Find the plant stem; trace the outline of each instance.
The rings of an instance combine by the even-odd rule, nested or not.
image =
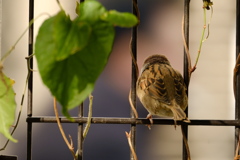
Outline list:
[[[188,67],[189,81],[191,77],[191,72],[192,74],[191,69],[192,69],[191,58],[188,46],[187,45],[186,40],[184,34],[184,16],[183,14],[182,23],[182,37],[183,39],[184,47],[186,54],[188,62]]]
[[[187,153],[188,157],[188,160],[191,160],[190,150],[187,139],[185,135],[183,130],[183,126],[181,126],[181,129],[184,142]]]
[[[202,46],[205,33],[206,29],[206,8],[203,8],[204,12],[204,24],[202,34],[200,41],[199,49],[198,50],[198,54],[193,68],[196,68],[200,55]]]
[[[138,118],[138,113],[132,102],[131,95],[132,90],[130,88],[129,95],[129,102],[132,110],[135,116],[135,118]]]
[[[131,130],[128,134],[128,132],[125,132],[126,136],[127,137],[130,149],[134,158],[134,160],[138,160],[137,156],[132,144],[131,139]]]
[[[75,155],[74,148],[73,146],[71,136],[70,139],[71,144],[70,142],[69,144],[69,142],[62,127],[59,117],[58,111],[57,108],[57,102],[55,96],[54,99],[54,110],[58,126],[61,134],[63,138],[71,153],[74,159],[75,160],[77,160],[77,156]]]
[[[93,97],[92,95],[89,95],[89,105],[88,118],[87,123],[84,130],[83,135],[83,139],[85,139],[90,128],[91,124],[92,115],[92,111]]]
[[[44,15],[48,15],[49,17],[51,16],[47,13],[43,13],[39,15],[34,19],[32,19],[29,23],[29,25],[20,36],[9,50],[5,53],[1,59],[1,61],[2,65],[5,60],[11,53],[15,48],[18,43],[22,38],[28,30],[30,26],[32,26],[35,21],[40,17]]]

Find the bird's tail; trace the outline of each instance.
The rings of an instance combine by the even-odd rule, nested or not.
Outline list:
[[[178,120],[181,120],[179,121],[183,120],[184,122],[188,122],[189,124],[190,121],[187,117],[185,113],[180,106],[175,103],[170,107],[169,107],[171,110],[173,114],[173,119],[176,127],[177,122],[176,124],[177,119]]]

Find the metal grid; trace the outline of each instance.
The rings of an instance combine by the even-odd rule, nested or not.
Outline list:
[[[201,126],[235,126],[235,147],[238,142],[239,138],[239,128],[240,124],[239,120],[240,116],[240,77],[238,72],[237,75],[236,91],[235,114],[235,120],[191,120],[191,123],[176,122],[182,126],[186,137],[188,137],[188,125]],[[27,160],[32,160],[32,125],[35,123],[56,123],[56,117],[33,117],[32,115],[33,105],[32,107],[33,91],[33,75],[31,74],[28,84],[28,94],[27,125]],[[150,124],[148,119],[140,118],[136,119],[133,113],[131,113],[131,117],[127,118],[105,118],[107,117],[98,118],[92,117],[92,123],[99,124],[128,124],[131,126],[132,144],[136,147],[135,143],[136,141],[136,125]],[[83,130],[83,124],[87,122],[87,117],[83,117],[83,105],[80,105],[79,108],[78,117],[72,117],[76,122],[72,122],[65,118],[60,118],[61,123],[78,123],[78,159],[81,160],[83,159],[83,136],[82,138]],[[240,0],[236,0],[236,58],[240,52]],[[185,24],[184,28],[185,34],[184,34],[186,41],[187,45],[189,45],[189,20],[190,0],[184,0],[184,8]],[[136,69],[134,64],[132,61],[132,69],[131,96],[134,106],[136,106],[136,79],[137,81]],[[133,55],[133,58],[137,59],[137,26],[132,29],[132,43],[131,47]],[[189,83],[188,70],[188,66],[186,54],[184,49],[184,79],[187,87]],[[34,29],[33,24],[29,29],[29,55],[32,55],[33,51],[33,37]],[[154,119],[154,125],[172,125],[175,123],[171,120],[167,119]],[[34,0],[29,0],[29,22],[34,18]],[[132,11],[136,16],[138,12],[135,6],[137,4],[137,0],[132,0]],[[187,153],[185,147],[183,147],[182,159],[187,160]],[[30,63],[31,69],[33,65],[33,61],[31,58]],[[133,159],[131,154],[129,159]],[[81,2],[85,0],[80,0]],[[188,110],[185,111],[188,113]]]

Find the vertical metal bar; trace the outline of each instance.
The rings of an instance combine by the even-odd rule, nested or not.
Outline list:
[[[240,52],[240,0],[236,0],[236,56],[237,58]],[[235,104],[235,119],[238,120],[240,119],[240,96],[239,98],[240,94],[240,81],[239,70],[236,76],[236,87]],[[239,138],[239,126],[236,126],[235,129],[235,148],[238,144]]]
[[[132,59],[132,75],[131,80],[132,78],[131,85],[131,97],[133,105],[136,107],[136,82],[138,77],[137,76],[136,67],[134,62],[133,59],[137,60],[137,26],[136,26],[132,28],[132,39],[131,43]],[[134,124],[135,125],[131,125],[131,139],[133,147],[136,151],[136,125]],[[138,14],[137,0],[132,0],[132,10],[133,14],[137,16]],[[131,110],[131,118],[136,118],[133,112]],[[130,160],[133,160],[134,158],[131,152],[130,153]]]
[[[83,140],[84,142],[83,135],[83,123],[79,123],[78,126],[78,147],[77,145],[78,149],[78,160],[83,160]],[[78,117],[82,118],[80,117],[83,117],[83,103],[79,106]],[[79,0],[80,3],[85,1],[83,0]]]
[[[189,16],[190,4],[190,0],[185,0],[184,3],[184,36],[186,43],[186,44],[189,49]],[[186,56],[186,51],[184,48],[184,80],[187,87],[188,89],[189,83],[189,77],[190,79],[188,72],[189,72],[187,54]],[[183,151],[182,158],[183,160],[187,160],[188,158],[187,152],[184,141],[183,142]],[[187,140],[188,138],[188,125],[181,125],[183,133],[185,136]],[[185,111],[187,116],[188,116],[188,106]],[[188,95],[188,90],[187,93]]]
[[[83,123],[79,123],[78,126],[78,160],[82,160],[83,158]],[[78,117],[81,117],[79,118],[83,117],[83,105],[82,103],[79,107]]]
[[[32,102],[33,84],[33,75],[31,72],[30,75],[28,82],[28,101],[27,116],[30,117],[32,116]],[[33,123],[29,122],[27,124],[27,160],[31,160],[32,158],[32,124]],[[29,56],[33,54],[33,41],[34,27],[32,24],[29,28],[28,46],[28,54]],[[34,17],[34,0],[29,0],[29,23]],[[33,59],[29,59],[30,62],[29,63],[30,66],[28,67],[32,68],[33,66]]]

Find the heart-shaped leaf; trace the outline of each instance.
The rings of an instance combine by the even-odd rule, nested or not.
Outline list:
[[[64,115],[70,117],[68,114],[68,110],[73,108],[82,103],[93,90],[95,82],[107,63],[113,44],[115,34],[114,25],[126,27],[130,27],[137,24],[137,18],[133,15],[126,13],[121,14],[121,13],[114,11],[109,12],[98,2],[94,0],[84,0],[86,1],[76,5],[76,11],[79,16],[72,21],[65,13],[64,11],[61,11],[56,15],[46,20],[40,28],[37,37],[35,47],[35,53],[38,64],[39,72],[44,83],[50,90],[53,96],[61,103]]]
[[[40,28],[36,41],[35,50],[39,71],[44,83],[50,90],[53,96],[55,96],[61,104],[63,108],[63,113],[67,116],[69,116],[67,111],[79,105],[93,90],[95,82],[105,66],[112,48],[115,32],[112,24],[101,20],[100,17],[106,9],[98,2],[96,1],[87,1],[79,5],[80,8],[90,7],[87,9],[80,9],[80,16],[73,21],[70,21],[63,11],[60,12],[55,16],[45,21]]]

